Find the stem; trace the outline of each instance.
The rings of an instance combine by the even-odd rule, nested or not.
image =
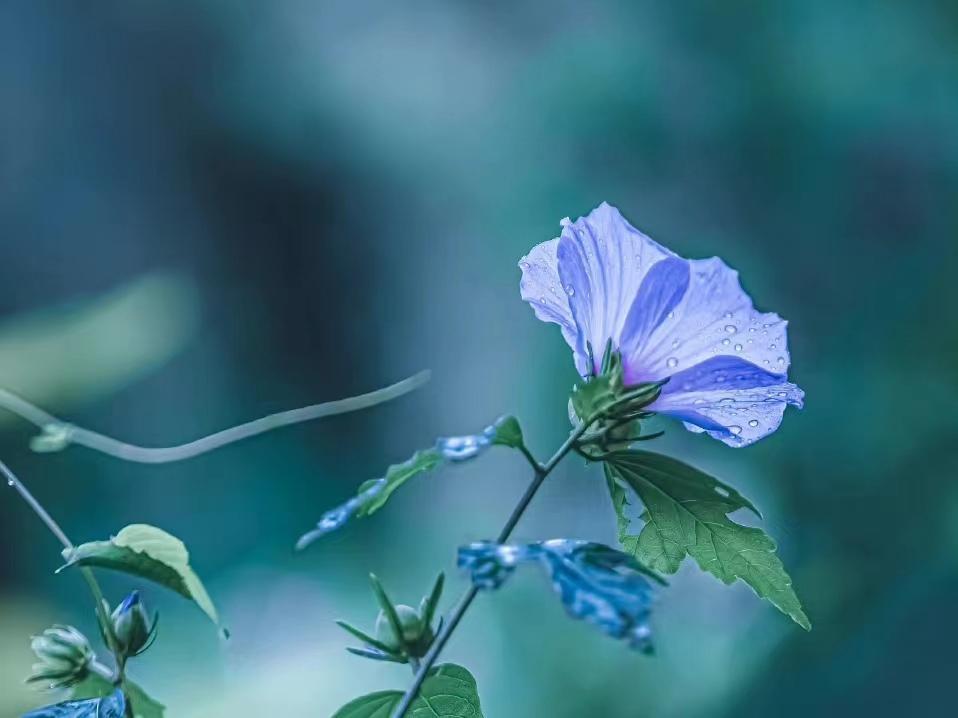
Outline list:
[[[572,450],[578,440],[596,419],[591,418],[575,428],[566,440],[549,460],[544,464],[540,464],[527,449],[523,453],[533,466],[534,477],[503,527],[497,539],[497,543],[506,543],[522,516],[545,479],[565,456]],[[403,718],[415,699],[428,673],[480,590],[473,585],[462,597],[458,603],[422,661],[413,683],[404,695],[391,718]]]
[[[8,486],[14,488],[17,492],[63,546],[66,550],[71,551],[75,550],[75,546],[59,525],[19,479],[1,459],[0,461],[0,472],[6,479]],[[96,612],[110,651],[115,657],[119,655],[113,634],[110,619],[106,612],[105,599],[103,592],[91,569],[87,567],[80,567],[80,571],[88,586],[93,596],[96,607]],[[118,677],[122,681],[122,667]]]
[[[418,388],[429,380],[430,372],[424,371],[389,386],[361,395],[276,413],[220,431],[184,444],[168,447],[145,447],[122,442],[113,438],[66,422],[46,412],[9,390],[0,388],[0,408],[5,408],[48,433],[62,433],[64,445],[77,444],[126,461],[153,464],[175,462],[193,457],[280,427],[367,408],[397,398]]]

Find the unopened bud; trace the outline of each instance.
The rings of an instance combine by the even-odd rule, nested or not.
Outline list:
[[[112,630],[117,643],[118,652],[127,657],[135,656],[147,648],[151,640],[155,626],[155,621],[151,627],[150,619],[137,591],[132,591],[112,613]]]
[[[31,648],[39,660],[33,667],[33,671],[26,681],[43,683],[51,689],[70,687],[84,680],[89,673],[89,667],[94,658],[93,651],[87,638],[76,629],[70,626],[57,625],[45,630],[41,635],[32,638]]]

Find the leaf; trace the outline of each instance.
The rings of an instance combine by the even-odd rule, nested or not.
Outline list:
[[[434,447],[416,452],[408,461],[389,466],[384,477],[367,481],[360,485],[357,494],[339,506],[324,513],[314,529],[303,535],[296,544],[296,548],[301,550],[325,535],[340,528],[352,518],[362,518],[373,514],[385,505],[393,493],[408,481],[418,475],[435,469],[447,462],[457,463],[473,459],[493,445],[500,445],[519,449],[524,447],[521,428],[517,420],[511,416],[503,416],[479,434],[445,437],[439,437]]]
[[[490,428],[494,430],[491,439],[492,444],[505,446],[510,448],[521,449],[524,445],[524,440],[522,430],[518,420],[513,416],[507,415],[499,418]]]
[[[108,541],[96,541],[83,544],[72,550],[66,548],[62,553],[68,564],[62,568],[74,566],[91,566],[119,571],[146,579],[168,588],[193,601],[214,623],[218,623],[217,612],[204,586],[189,564],[189,555],[184,543],[170,534],[156,527],[144,524],[134,524],[126,527]]]
[[[126,700],[121,690],[116,690],[107,696],[75,701],[68,701],[49,706],[24,714],[21,718],[125,718]]]
[[[365,482],[360,486],[358,494],[340,506],[323,514],[315,529],[303,535],[296,544],[296,548],[301,550],[326,534],[339,528],[353,517],[365,517],[377,511],[386,503],[393,492],[416,475],[432,470],[442,464],[443,458],[437,449],[433,448],[417,452],[408,461],[388,467],[385,477]]]
[[[647,652],[652,650],[649,620],[654,589],[649,579],[662,583],[660,578],[643,567],[633,556],[597,543],[566,539],[554,539],[548,541],[519,545],[498,544],[493,542],[476,542],[459,549],[457,565],[469,571],[473,584],[481,589],[497,589],[510,577],[519,563],[538,562],[547,572],[557,593],[570,615],[590,622],[612,637],[628,640],[631,647]]]
[[[454,664],[443,664],[431,670],[421,688],[418,696],[407,712],[408,718],[483,718],[475,678],[464,668]],[[332,718],[390,718],[404,696],[402,691],[392,690],[377,692],[355,699],[338,710]]]
[[[607,478],[619,521],[619,534],[624,546],[641,561],[654,569],[673,574],[687,554],[694,558],[701,568],[728,584],[739,578],[805,629],[810,631],[811,625],[792,586],[792,582],[775,552],[776,544],[761,529],[743,526],[730,520],[727,515],[739,509],[747,509],[760,516],[753,504],[733,488],[682,462],[656,453],[635,450],[607,456]],[[646,507],[641,519],[646,523],[637,537],[627,534],[628,519],[624,514],[626,499],[624,489],[616,481],[623,482],[634,490]]]
[[[123,688],[133,713],[134,718],[164,718],[165,712],[165,706],[152,698],[137,684],[127,678],[124,682]],[[71,699],[103,697],[111,694],[115,689],[112,683],[103,677],[95,673],[90,673],[86,679],[71,690]]]

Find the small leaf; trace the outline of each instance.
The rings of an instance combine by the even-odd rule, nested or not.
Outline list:
[[[189,565],[189,554],[183,542],[161,529],[145,524],[134,524],[126,527],[108,541],[89,542],[78,546],[73,550],[65,549],[62,554],[67,561],[65,568],[73,566],[91,566],[119,571],[146,579],[168,588],[193,601],[214,623],[218,622],[217,612],[201,581]]]
[[[124,681],[123,689],[133,713],[133,718],[164,718],[165,712],[165,706],[152,698],[136,683],[127,678]],[[110,681],[95,673],[91,673],[84,681],[73,688],[70,695],[72,699],[92,698],[108,696],[115,690],[115,686]]]
[[[492,426],[493,432],[491,439],[492,444],[505,446],[510,448],[519,449],[524,446],[524,440],[521,427],[517,419],[514,416],[508,415],[499,418]]]
[[[546,570],[560,599],[572,616],[590,622],[612,637],[626,639],[632,647],[647,652],[651,651],[651,631],[648,624],[651,609],[653,589],[649,579],[662,583],[661,579],[640,565],[633,556],[597,543],[565,539],[555,539],[524,545],[508,545],[491,542],[478,542],[459,548],[458,565],[469,571],[474,585],[484,589],[498,589],[522,562],[538,562]]]
[[[419,695],[410,707],[407,716],[411,718],[483,718],[475,679],[465,668],[452,664],[443,664],[431,670],[420,690]],[[390,718],[403,698],[403,691],[388,690],[374,693],[355,699],[338,710],[332,718]]]
[[[358,494],[340,506],[323,514],[315,529],[303,535],[296,544],[296,548],[301,550],[326,534],[339,528],[353,517],[365,517],[375,512],[385,504],[394,491],[416,475],[435,469],[443,462],[443,458],[435,448],[416,452],[408,461],[388,467],[386,475],[381,478],[365,482],[360,486]]]
[[[126,710],[126,700],[121,690],[116,690],[107,696],[75,701],[68,701],[49,706],[24,714],[21,718],[124,718]]]
[[[733,488],[690,466],[672,458],[650,452],[634,450],[610,455],[607,459],[607,480],[618,517],[620,539],[627,550],[652,568],[673,574],[686,555],[692,556],[701,568],[728,584],[739,578],[805,629],[810,630],[810,623],[792,586],[792,582],[775,552],[776,545],[761,529],[743,526],[730,520],[727,515],[739,509],[747,509],[760,516],[756,508]],[[620,482],[631,487],[643,502],[646,510],[641,517],[645,524],[638,536],[628,534],[628,519],[623,512],[628,501]]]
[[[435,469],[447,462],[458,463],[474,458],[493,445],[500,445],[516,448],[523,447],[521,429],[517,420],[509,415],[501,418],[478,434],[438,438],[434,447],[416,452],[408,461],[388,467],[385,476],[367,481],[360,485],[357,494],[341,505],[323,514],[315,529],[301,536],[296,545],[297,550],[301,550],[328,533],[340,528],[351,519],[369,516],[384,506],[395,491],[408,481],[418,475]]]

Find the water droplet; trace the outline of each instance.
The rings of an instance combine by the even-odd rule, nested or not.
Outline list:
[[[753,343],[753,339],[749,338],[747,341],[748,344],[752,344]]]
[[[674,318],[674,311],[670,311],[667,315],[667,318],[671,319]]]
[[[467,460],[474,457],[490,445],[490,441],[486,436],[470,435],[471,436],[443,437],[437,440],[437,448],[445,459],[456,462]]]
[[[549,290],[552,295],[556,294],[556,289],[555,285],[550,285],[550,286]]]
[[[731,425],[730,427],[729,425],[729,430],[732,434],[737,435],[741,434],[742,430],[741,426],[735,425]]]
[[[731,333],[735,333],[737,331],[737,327],[734,325],[729,324],[725,326],[725,331],[731,334]]]
[[[529,270],[531,266],[529,262],[524,260],[520,262],[520,265],[521,269],[525,270]]]
[[[674,339],[672,342],[672,347],[675,348],[676,348],[680,345],[680,341],[678,339]]]
[[[722,344],[728,346],[730,343],[730,339],[726,338],[725,338],[722,340]]]
[[[781,356],[777,358],[777,363],[780,365],[784,365],[785,361],[785,359]]]
[[[748,422],[748,425],[753,428],[758,426],[759,425],[758,421],[753,419]]]
[[[15,486],[14,485],[14,481],[13,480],[8,478],[7,481],[7,485],[11,487]]]
[[[568,296],[572,297],[575,293],[575,288],[571,285],[569,285],[565,287],[565,291]]]
[[[768,359],[764,359],[766,360],[763,360],[763,364],[768,365],[770,363]]]
[[[719,374],[715,376],[716,380],[716,381],[720,383],[725,381],[727,377],[723,374]]]
[[[666,362],[667,366],[670,368],[675,368],[678,364],[678,359],[675,357],[669,357]]]
[[[787,397],[787,392],[783,391],[776,392],[778,396],[783,398]]]
[[[741,352],[743,349],[743,345],[741,344],[736,344],[734,348],[736,349],[734,350]]]
[[[775,350],[777,348],[776,344],[773,343],[769,345],[769,349],[771,350]]]
[[[763,328],[768,329],[771,325],[772,324],[766,323],[762,324]]]
[[[733,316],[734,315],[730,312],[726,312],[724,316],[726,317],[724,318],[731,319]]]
[[[693,401],[694,406],[695,405],[701,405],[706,403],[706,399],[698,398]]]
[[[751,333],[757,332],[756,331],[755,327],[751,327],[747,330]]]

